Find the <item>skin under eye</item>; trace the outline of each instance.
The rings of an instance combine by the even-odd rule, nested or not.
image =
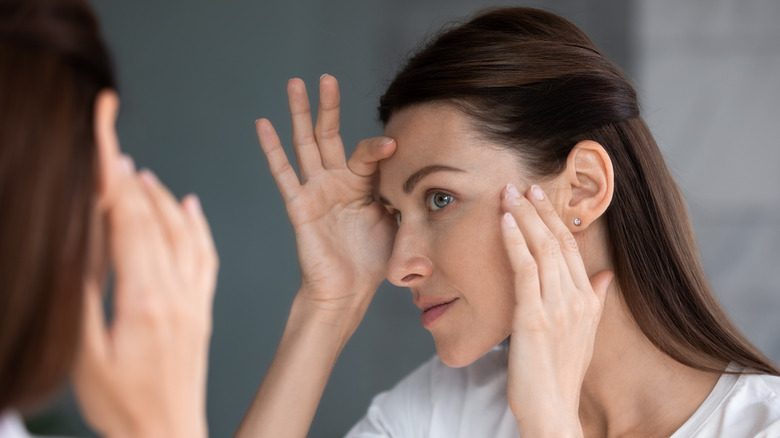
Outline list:
[[[427,204],[429,209],[433,211],[439,210],[447,206],[454,200],[453,196],[446,193],[440,192],[430,192],[427,197]]]

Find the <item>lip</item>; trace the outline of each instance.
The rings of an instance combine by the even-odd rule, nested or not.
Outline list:
[[[458,298],[450,298],[448,299],[439,299],[425,300],[415,303],[422,311],[421,318],[422,325],[427,329],[431,327],[451,306]]]

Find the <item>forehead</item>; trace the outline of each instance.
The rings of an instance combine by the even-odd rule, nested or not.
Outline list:
[[[390,119],[385,128],[384,135],[395,139],[397,144],[396,152],[389,158],[379,163],[380,177],[380,188],[389,184],[396,185],[397,181],[407,177],[418,169],[428,166],[441,165],[459,168],[467,172],[475,172],[480,173],[497,171],[508,165],[514,170],[518,170],[519,162],[514,153],[481,137],[474,127],[471,119],[453,106],[439,103],[428,103],[405,108],[395,113]]]

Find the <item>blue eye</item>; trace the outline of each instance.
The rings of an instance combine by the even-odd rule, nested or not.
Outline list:
[[[450,195],[445,193],[439,192],[433,192],[428,195],[427,203],[430,209],[434,211],[439,210],[445,207],[451,203],[455,199]]]
[[[392,214],[398,226],[400,226],[401,222],[401,213],[397,211]]]

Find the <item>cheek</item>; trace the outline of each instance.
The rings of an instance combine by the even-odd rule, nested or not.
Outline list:
[[[514,277],[505,248],[499,222],[500,217],[494,217],[483,225],[484,230],[481,234],[479,251],[475,251],[474,255],[478,262],[478,268],[482,273],[480,280],[484,286],[482,290],[487,308],[482,310],[489,312],[493,315],[501,315],[496,322],[509,327],[511,322],[511,315],[515,305],[514,292]]]
[[[482,206],[467,218],[458,221],[457,229],[450,229],[447,237],[436,252],[445,258],[439,259],[439,263],[444,263],[447,274],[464,295],[465,299],[480,313],[490,313],[494,315],[504,309],[514,309],[513,275],[504,245],[500,225],[501,212],[498,204]]]

